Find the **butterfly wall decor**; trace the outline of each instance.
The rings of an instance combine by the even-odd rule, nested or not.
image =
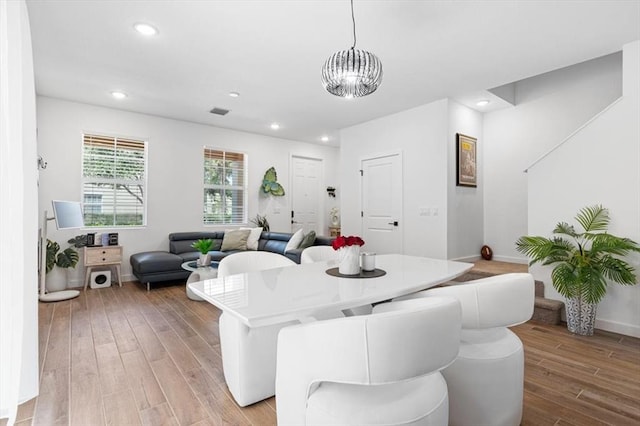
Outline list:
[[[285,194],[284,188],[277,181],[277,174],[275,168],[271,166],[266,172],[263,179],[262,185],[262,189],[265,194],[270,194],[276,196],[284,196]]]

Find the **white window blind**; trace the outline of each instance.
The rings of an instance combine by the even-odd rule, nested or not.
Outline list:
[[[224,151],[205,147],[204,152],[204,201],[203,220],[204,224],[239,224],[246,223],[246,155],[242,153]]]
[[[83,134],[83,206],[85,226],[90,227],[120,227],[145,225],[146,185],[146,142],[137,140],[97,135]]]

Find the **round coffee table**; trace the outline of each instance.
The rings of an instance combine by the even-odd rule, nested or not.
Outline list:
[[[180,266],[184,269],[192,272],[188,278],[186,284],[186,294],[189,299],[199,301],[205,300],[198,296],[189,289],[188,284],[193,282],[202,281],[208,279],[216,278],[218,273],[218,266],[219,262],[213,262],[208,266],[198,266],[196,261],[191,261],[189,262],[185,262]]]

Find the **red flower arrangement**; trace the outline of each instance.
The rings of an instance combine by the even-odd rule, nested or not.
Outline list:
[[[356,245],[363,246],[365,243],[360,237],[356,236],[349,236],[347,237],[343,236],[339,236],[332,242],[332,246],[334,250],[338,250],[344,247]]]

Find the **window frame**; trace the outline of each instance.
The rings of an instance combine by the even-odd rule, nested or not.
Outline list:
[[[209,227],[232,226],[246,225],[248,221],[248,154],[242,151],[204,145],[201,152],[202,158],[202,220],[203,226]],[[217,151],[223,153],[225,157],[227,154],[242,155],[243,171],[243,185],[210,184],[205,182],[205,172],[207,157],[207,151]],[[208,222],[205,217],[207,205],[205,199],[205,194],[208,189],[221,190],[221,191],[230,190],[241,190],[243,195],[242,200],[242,217],[236,222]]]
[[[81,203],[83,210],[83,215],[85,215],[85,196],[91,194],[85,192],[85,185],[88,183],[106,183],[115,185],[120,184],[140,184],[142,188],[142,207],[141,211],[142,217],[142,224],[127,225],[115,223],[110,225],[89,225],[85,224],[84,228],[93,230],[106,229],[120,229],[124,230],[145,228],[147,225],[147,215],[148,193],[149,183],[148,179],[149,167],[149,144],[148,138],[119,135],[98,131],[83,131],[81,137],[81,166],[80,170],[81,180]],[[85,176],[85,141],[87,136],[114,140],[117,147],[117,140],[123,140],[141,143],[144,145],[143,152],[143,163],[144,169],[140,180],[136,180],[103,178],[91,178]],[[114,205],[114,222],[118,214],[115,203]]]

